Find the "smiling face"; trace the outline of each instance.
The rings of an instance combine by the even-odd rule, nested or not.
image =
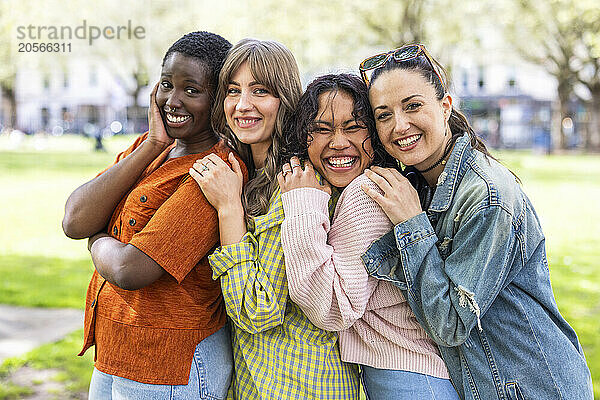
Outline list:
[[[419,170],[424,170],[434,164],[443,155],[445,147],[451,135],[446,130],[446,122],[452,108],[452,98],[446,94],[441,100],[437,99],[434,86],[430,83],[419,73],[412,70],[395,69],[382,73],[373,83],[369,91],[369,96],[375,118],[378,135],[387,152],[405,165],[414,166]]]
[[[253,76],[247,62],[243,62],[232,75],[227,88],[227,92],[224,102],[224,108],[227,124],[240,142],[250,145],[256,166],[260,165],[264,158],[271,143],[280,103],[280,99],[276,97],[265,85],[257,81]]]
[[[358,176],[370,165],[373,152],[367,128],[362,124],[354,119],[352,112],[354,108],[354,100],[349,94],[343,91],[328,91],[319,95],[319,108],[314,123],[314,128],[309,134],[308,156],[311,162],[319,173],[333,186],[342,188],[348,185],[352,180]]]
[[[162,68],[160,83],[156,96],[156,101],[161,111],[168,135],[177,139],[191,140],[201,135],[212,132],[210,125],[211,97],[213,89],[210,85],[210,76],[207,72],[207,67],[193,58],[175,52],[166,59]]]

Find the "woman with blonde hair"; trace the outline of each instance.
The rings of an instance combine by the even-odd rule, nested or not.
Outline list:
[[[337,334],[318,329],[289,298],[280,231],[284,215],[276,174],[280,170],[279,153],[288,122],[301,96],[301,87],[297,65],[290,51],[277,42],[244,39],[231,49],[220,75],[212,121],[215,128],[241,156],[250,171],[250,181],[244,187],[240,167],[231,155],[232,169],[223,160],[210,155],[197,161],[190,172],[209,201],[218,211],[221,245],[209,258],[214,278],[220,278],[227,312],[233,323],[233,347],[235,366],[233,394],[238,399],[358,399],[358,375],[355,367],[341,361],[337,343]]]

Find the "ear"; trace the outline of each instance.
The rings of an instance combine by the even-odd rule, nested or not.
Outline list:
[[[452,111],[452,106],[453,100],[451,96],[447,93],[446,93],[444,97],[441,100],[441,104],[444,115],[445,120],[448,121],[450,117],[450,115]]]

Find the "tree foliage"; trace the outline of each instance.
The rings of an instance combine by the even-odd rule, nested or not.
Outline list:
[[[507,19],[505,34],[507,40],[518,53],[526,60],[541,66],[557,80],[557,96],[560,103],[561,119],[572,116],[574,111],[569,108],[570,100],[576,96],[588,104],[590,116],[585,141],[586,148],[597,149],[600,145],[600,10],[596,0],[550,0],[544,1],[522,0],[510,0],[505,2],[503,12]],[[561,129],[559,145],[563,149],[567,145],[564,133]],[[577,86],[583,90],[577,92]]]

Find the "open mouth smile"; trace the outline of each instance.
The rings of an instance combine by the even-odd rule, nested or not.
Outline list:
[[[166,113],[166,119],[169,126],[177,127],[181,126],[187,122],[191,117],[190,115],[179,116],[171,113]]]
[[[405,151],[409,150],[415,147],[417,143],[420,139],[423,136],[420,134],[416,134],[410,136],[398,139],[394,142],[396,145],[400,147],[400,150]]]
[[[358,159],[358,157],[352,156],[336,156],[325,158],[326,165],[332,169],[337,169],[346,170],[352,168]]]
[[[262,118],[252,117],[246,117],[242,118],[235,118],[236,123],[239,128],[245,129],[252,128],[258,124],[261,119]]]

